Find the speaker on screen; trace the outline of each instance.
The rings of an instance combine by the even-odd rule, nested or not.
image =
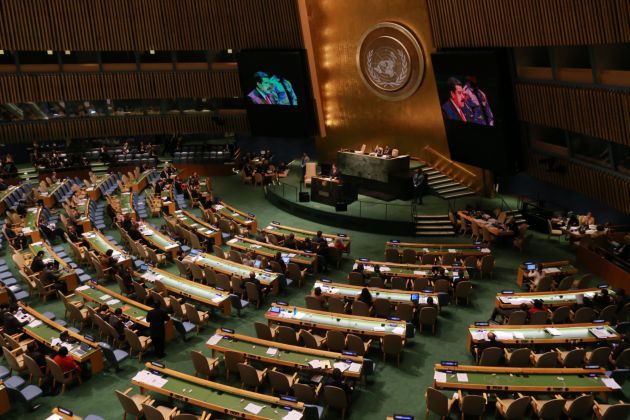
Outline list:
[[[317,134],[315,130],[315,120],[312,90],[310,84],[306,55],[304,50],[244,50],[237,55],[238,65],[243,97],[244,97],[252,134],[256,136],[287,137],[305,137]]]
[[[509,53],[506,49],[485,50],[443,51],[431,55],[451,158],[456,161],[491,170],[498,174],[511,174],[519,171],[522,166],[519,150],[520,146],[520,139],[514,104]]]

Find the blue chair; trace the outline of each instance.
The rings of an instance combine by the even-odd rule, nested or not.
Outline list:
[[[129,353],[123,350],[117,349],[113,349],[108,343],[102,342],[98,342],[99,346],[110,365],[113,366],[116,372],[120,371],[120,363],[129,358]]]
[[[29,385],[22,389],[17,389],[7,386],[8,393],[10,398],[12,402],[17,401],[22,402],[28,406],[30,411],[33,411],[39,408],[40,404],[33,404],[33,401],[42,395],[43,393],[42,389],[35,385]]]
[[[171,317],[174,326],[176,331],[180,334],[181,337],[184,342],[188,340],[187,339],[186,335],[191,332],[196,330],[196,325],[186,321],[182,321],[176,318]]]

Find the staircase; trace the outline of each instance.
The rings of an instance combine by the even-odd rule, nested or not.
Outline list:
[[[32,183],[37,183],[38,181],[38,171],[35,167],[31,166],[28,167],[22,168],[19,169],[19,171],[18,176],[20,180]]]
[[[515,223],[517,224],[526,223],[526,220],[521,213],[517,210],[507,210],[505,211],[507,218],[513,217],[515,219]]]
[[[447,236],[454,236],[455,232],[449,219],[448,215],[414,215],[415,232],[415,236],[438,236],[442,237]]]
[[[475,193],[467,187],[453,180],[432,167],[425,163],[420,165],[427,178],[427,183],[436,195],[446,200],[475,195]]]
[[[92,161],[94,162],[90,162],[91,171],[96,175],[102,175],[107,173],[108,171],[108,166],[107,164],[100,161]]]

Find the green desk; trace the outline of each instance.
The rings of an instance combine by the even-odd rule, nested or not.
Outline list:
[[[431,269],[437,265],[400,264],[396,263],[356,260],[353,269],[356,268],[358,264],[362,264],[365,272],[369,274],[374,273],[376,264],[378,265],[382,276],[391,277],[416,278],[423,278],[432,277]],[[439,265],[445,269],[445,275],[448,277],[452,277],[455,269],[462,270],[464,274],[464,279],[469,280],[469,274],[465,267],[456,267]]]
[[[96,342],[92,342],[81,335],[73,332],[60,325],[55,322],[50,320],[32,308],[20,302],[19,305],[22,309],[36,319],[22,328],[24,333],[54,351],[58,351],[59,347],[57,344],[53,344],[53,340],[58,339],[62,332],[67,331],[70,337],[75,339],[77,343],[63,345],[69,349],[69,354],[77,363],[81,364],[89,362],[91,365],[91,370],[92,374],[96,374],[101,371],[104,367],[103,353]],[[86,344],[90,347],[85,351],[80,348],[81,343]]]
[[[27,209],[27,213],[24,218],[24,222],[22,232],[25,235],[30,236],[32,242],[36,242],[41,240],[39,229],[39,220],[41,212],[41,208],[37,207],[32,207]]]
[[[434,386],[441,389],[455,389],[494,392],[519,392],[552,393],[612,392],[613,390],[602,381],[608,378],[603,369],[551,368],[510,368],[483,366],[458,366],[452,367],[435,364]]]
[[[280,241],[292,234],[297,242],[302,242],[307,238],[312,238],[316,236],[318,232],[301,229],[289,226],[282,225],[276,222],[273,222],[263,229],[266,233],[275,235]],[[345,252],[349,254],[350,250],[351,238],[344,234],[335,234],[323,233],[322,235],[326,240],[329,246],[333,247],[336,240],[341,239],[345,247]]]
[[[388,334],[392,334],[399,335],[405,342],[406,334],[406,322],[390,320],[378,318],[357,316],[344,314],[333,313],[291,306],[280,306],[274,303],[270,309],[265,313],[265,317],[270,325],[275,323],[303,328],[313,328],[324,331],[331,330],[341,331],[345,333],[351,333],[365,337],[378,338]]]
[[[212,269],[216,272],[222,273],[232,277],[245,278],[249,278],[249,273],[254,272],[258,280],[264,285],[270,287],[275,294],[279,294],[279,282],[277,273],[270,272],[241,264],[206,253],[200,253],[194,256],[189,254],[184,260],[202,267],[208,267]]]
[[[152,169],[149,169],[141,173],[139,177],[135,178],[132,182],[131,189],[134,193],[140,193],[148,184],[148,176],[156,170]]]
[[[409,291],[386,289],[368,287],[373,299],[380,298],[389,300],[392,304],[405,303],[424,304],[429,296],[433,297],[435,304],[438,300],[438,293],[424,293]],[[313,289],[319,286],[324,296],[333,296],[352,301],[362,292],[363,286],[355,286],[343,283],[327,283],[315,281]],[[418,294],[418,301],[415,302],[410,299],[414,294]]]
[[[118,260],[118,265],[122,266],[125,268],[131,267],[132,261],[125,251],[120,248],[109,241],[101,232],[96,230],[84,233],[82,235],[84,242],[88,245],[91,250],[101,255],[106,253],[111,248],[114,252],[112,256]]]
[[[128,192],[126,193],[121,193],[118,198],[119,198],[120,208],[122,214],[125,215],[129,214],[135,220],[135,211],[133,205],[133,193]]]
[[[288,257],[290,261],[297,264],[311,269],[315,274],[317,271],[317,254],[300,251],[253,240],[248,238],[236,236],[225,243],[231,248],[243,252],[251,252],[256,255],[260,255],[269,258],[274,258],[277,252],[281,253],[283,257]]]
[[[139,231],[143,238],[152,248],[160,250],[160,251],[168,254],[170,253],[173,259],[177,257],[178,252],[180,249],[180,245],[172,239],[163,234],[157,229],[148,223],[139,224]]]
[[[169,292],[200,302],[215,308],[223,309],[223,312],[228,316],[231,312],[231,305],[228,291],[221,291],[212,287],[197,283],[160,269],[154,268],[149,268],[141,277],[153,284],[157,280],[163,284]]]
[[[396,242],[388,241],[385,246],[385,250],[392,249],[396,249],[401,256],[404,250],[410,249],[414,251],[417,257],[421,257],[424,255],[430,255],[443,256],[450,253],[454,253],[458,258],[465,258],[469,256],[473,256],[480,257],[491,254],[491,250],[483,247],[472,244],[430,244],[416,243]]]
[[[275,366],[289,367],[296,370],[311,371],[317,371],[324,374],[331,374],[335,363],[348,361],[349,368],[344,366],[343,374],[348,377],[359,378],[361,374],[363,362],[363,357],[357,356],[349,356],[339,353],[304,347],[288,345],[283,343],[265,340],[240,334],[230,333],[217,329],[215,333],[206,343],[207,347],[212,350],[213,358],[218,353],[224,353],[228,351],[233,351],[245,354],[247,359]],[[326,363],[331,367],[315,369],[308,363],[315,360]]]
[[[292,409],[302,413],[304,408],[302,403],[295,403],[282,401],[278,398],[241,389],[202,379],[166,368],[147,363],[146,368],[157,373],[161,376],[157,380],[147,371],[141,371],[132,379],[132,383],[138,386],[143,394],[146,390],[177,399],[188,404],[215,411],[231,417],[259,420],[263,419],[282,420]],[[254,414],[244,408],[251,404],[264,407],[258,414]]]
[[[570,264],[569,260],[564,260],[562,261],[549,262],[537,263],[533,263],[537,266],[542,266],[544,275],[555,277],[560,279],[566,276],[575,274],[578,272],[577,268]],[[522,264],[518,267],[517,274],[517,283],[520,287],[525,283],[529,283],[529,279],[533,276],[532,271],[528,270],[524,264]]]
[[[100,285],[91,285],[79,286],[75,291],[76,294],[82,297],[85,302],[91,302],[98,306],[104,304],[108,306],[112,312],[117,308],[121,308],[123,317],[148,329],[149,324],[146,320],[147,313],[151,310],[151,307],[131,299]],[[174,328],[171,320],[166,323],[166,330],[165,341],[170,342],[173,337]]]
[[[60,267],[63,271],[60,276],[59,279],[65,282],[68,291],[71,292],[78,286],[79,279],[75,271],[61,259],[47,243],[43,242],[34,242],[29,245],[30,252],[34,257],[40,251],[44,251],[44,260],[55,260],[59,262]]]
[[[566,306],[571,306],[577,303],[577,295],[580,294],[591,299],[596,295],[600,293],[601,289],[597,288],[592,288],[588,289],[577,289],[562,291],[538,292],[505,294],[497,293],[495,303],[497,307],[506,308],[517,308],[524,303],[529,306],[533,305],[533,300],[542,300],[544,305],[553,307]],[[608,289],[611,296],[616,295],[612,289]]]
[[[222,201],[221,204],[213,205],[212,210],[220,215],[220,216],[231,220],[237,224],[242,226],[248,229],[251,234],[256,234],[257,230],[257,224],[256,217],[247,213],[241,211],[229,205]]]
[[[187,230],[198,233],[207,238],[212,239],[215,246],[220,246],[222,243],[222,239],[220,230],[195,216],[191,213],[184,210],[177,210],[175,213],[175,220],[183,227]]]
[[[583,324],[552,324],[545,326],[535,327],[527,325],[507,325],[477,326],[471,325],[468,329],[467,348],[471,351],[474,344],[484,341],[488,332],[494,332],[497,336],[497,340],[502,342],[509,347],[538,345],[555,346],[563,344],[572,346],[593,343],[600,341],[618,341],[622,338],[612,327],[606,324],[598,324],[587,323]],[[590,331],[599,328],[609,333],[610,337],[598,338]],[[554,335],[549,331],[550,327],[559,331],[560,335]]]

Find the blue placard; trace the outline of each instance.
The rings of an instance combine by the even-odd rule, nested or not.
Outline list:
[[[505,290],[501,291],[501,294],[514,294],[514,291],[512,290]]]
[[[252,217],[250,218],[255,218],[255,215],[252,213],[248,213],[248,216]]]
[[[324,283],[332,283],[332,281],[328,279],[322,279],[320,280]]]
[[[275,302],[277,305],[284,306],[288,306],[288,303],[284,301],[277,301]]]
[[[606,289],[610,286],[608,284],[602,283],[604,284],[599,284],[597,287],[601,289]]]
[[[400,321],[400,318],[395,316],[391,316],[387,318],[388,320],[399,321]]]
[[[393,417],[394,420],[414,420],[414,416],[406,415],[394,414]]]
[[[347,235],[343,233],[337,233],[337,236],[340,237],[347,237]]]
[[[361,258],[358,260],[365,262],[371,261],[368,259],[370,258]]]
[[[400,241],[396,239],[392,239],[391,238],[390,243],[400,243]]]
[[[591,321],[595,324],[599,324],[607,322],[603,319],[598,319]]]
[[[159,362],[151,361],[150,364],[156,367],[161,368],[165,368],[165,365],[164,364]]]
[[[477,326],[489,326],[489,323],[487,322],[475,322],[474,325]]]
[[[296,402],[298,401],[297,398],[294,397],[289,395],[281,395],[280,398],[283,401]]]
[[[439,363],[443,366],[449,366],[454,367],[458,366],[458,362],[456,361],[448,361],[444,360]]]
[[[352,356],[357,356],[357,353],[355,352],[350,351],[346,350],[343,350],[342,353],[343,355]]]
[[[277,221],[272,221],[271,223],[275,225],[279,225],[281,223]]]
[[[232,334],[236,331],[234,329],[224,328],[222,326],[221,331],[223,332]]]

